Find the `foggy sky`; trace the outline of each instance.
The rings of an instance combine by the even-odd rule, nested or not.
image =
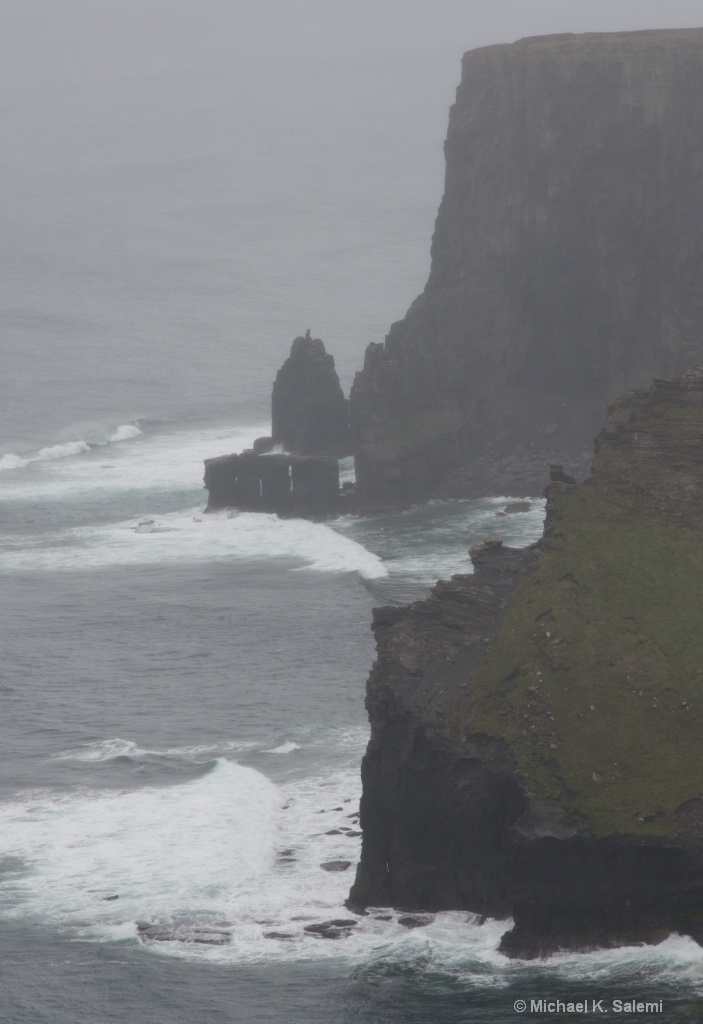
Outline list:
[[[109,344],[143,376],[164,374],[164,353],[188,332],[211,341],[212,354],[228,344],[235,305],[240,330],[236,342],[254,368],[257,331],[285,339],[308,326],[333,341],[343,379],[347,387],[368,341],[381,341],[392,320],[400,318],[427,278],[432,227],[443,189],[443,141],[465,50],[535,34],[702,26],[703,0],[351,0],[3,0],[0,10],[0,213],[4,233],[0,254],[0,327],[3,307],[75,318],[91,338],[102,339],[103,354],[74,334],[63,343],[53,334],[46,344],[65,344],[66,376],[100,371]],[[0,373],[0,436],[9,445],[33,431],[22,397],[41,371],[14,319],[10,372]],[[337,279],[323,286],[337,289],[336,314],[319,312],[311,324],[306,311],[320,309],[321,278],[304,272],[302,258],[325,233],[340,252]],[[255,278],[261,298],[229,289],[251,241],[237,234],[255,206],[260,220]],[[252,385],[264,408],[279,355],[271,355]],[[235,363],[213,369],[203,391],[226,400],[223,382]],[[174,254],[213,271],[199,292],[195,275],[178,268]],[[48,368],[46,418],[58,427],[70,413],[53,400]],[[291,237],[286,215],[299,202],[306,205]],[[392,245],[376,211],[390,212],[396,237]],[[136,398],[113,416],[142,413]],[[150,338],[162,342],[162,355],[151,354]],[[395,273],[381,278],[391,259]],[[333,273],[318,251],[318,265]],[[145,273],[159,265],[151,283]],[[309,238],[299,236],[309,222]]]

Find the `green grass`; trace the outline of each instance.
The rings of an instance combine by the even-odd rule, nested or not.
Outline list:
[[[565,489],[556,496],[555,540],[513,600],[495,643],[477,678],[478,702],[473,720],[465,727],[504,737],[512,748],[527,789],[537,796],[560,798],[568,808],[586,818],[594,836],[618,833],[669,836],[675,832],[675,810],[683,801],[703,795],[703,528],[676,526],[642,512],[629,493],[615,499],[595,476],[584,487]]]

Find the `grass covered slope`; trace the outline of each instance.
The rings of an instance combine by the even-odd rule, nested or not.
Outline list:
[[[536,798],[556,798],[592,836],[621,835],[675,837],[680,830],[680,805],[703,797],[703,365],[688,375],[626,394],[611,407],[605,427],[597,441],[593,475],[583,486],[550,485],[545,552],[511,603],[495,641],[475,680],[477,701],[468,731],[502,737],[511,746],[524,787]]]

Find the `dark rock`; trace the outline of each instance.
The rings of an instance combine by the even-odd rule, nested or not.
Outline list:
[[[305,931],[321,938],[336,939],[346,937],[350,934],[352,928],[356,927],[357,921],[350,919],[338,919],[316,924],[304,926]]]
[[[254,454],[265,454],[269,452],[274,448],[276,443],[272,437],[261,437],[254,440],[252,448]]]
[[[115,901],[119,899],[119,895],[110,895],[112,896],[102,897],[103,902],[104,901],[109,902]]]
[[[587,949],[661,940],[675,930],[703,943],[703,763],[700,757],[703,727],[697,711],[703,699],[703,631],[700,627],[703,539],[703,365],[683,377],[655,383],[615,401],[596,443],[593,475],[580,487],[558,479],[549,485],[544,539],[520,552],[492,542],[471,549],[475,573],[438,583],[426,600],[406,607],[374,610],[378,655],[366,688],[372,736],[362,765],[362,855],[349,899],[350,906],[395,906],[418,911],[460,910],[515,921],[501,948],[510,956],[537,957],[562,948]]]
[[[270,939],[283,940],[290,940],[294,938],[294,935],[290,933],[273,931],[264,933],[264,938]]]
[[[185,922],[173,922],[165,925],[145,923],[137,923],[137,930],[138,936],[142,941],[181,942],[221,946],[229,943],[231,938],[231,931],[224,927],[201,925]]]
[[[324,870],[330,872],[339,872],[347,870],[351,866],[351,862],[343,860],[338,860],[336,861],[326,862],[321,864],[320,867]]]
[[[614,395],[660,376],[683,373],[703,356],[703,197],[699,173],[703,158],[703,28],[540,37],[473,50],[464,56],[462,78],[450,116],[446,146],[446,184],[433,238],[430,280],[403,320],[392,325],[384,344],[370,344],[349,396],[360,506],[365,511],[392,509],[427,499],[541,492],[546,482],[545,463],[564,460],[579,481],[589,473],[589,446]]]
[[[532,508],[532,503],[528,501],[521,502],[508,503],[502,511],[506,514],[515,514],[527,512]]]
[[[314,519],[325,519],[338,515],[340,510],[339,469],[337,459],[295,456],[278,454],[256,455],[251,450],[243,453],[227,455],[205,460],[204,484],[208,491],[207,512],[230,508],[246,511],[275,513],[283,517],[302,517]]]
[[[305,337],[298,337],[293,342],[290,355],[277,374],[272,393],[272,433],[275,444],[281,444],[292,453],[306,455],[323,453],[338,458],[351,454],[347,401],[344,397],[334,365],[334,358],[326,352],[322,340],[311,338],[309,330]]]
[[[431,916],[420,917],[411,915],[406,915],[397,919],[397,923],[401,926],[409,930],[415,929],[421,927],[425,927],[431,923],[433,919]]]

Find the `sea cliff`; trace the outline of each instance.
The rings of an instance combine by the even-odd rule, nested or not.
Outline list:
[[[509,955],[537,956],[563,948],[583,949],[633,942],[656,942],[675,930],[703,940],[703,631],[703,367],[622,396],[611,407],[597,442],[592,475],[579,487],[554,467],[543,540],[524,551],[510,550],[493,539],[471,552],[475,572],[438,583],[427,599],[404,608],[378,608],[373,615],[378,652],[366,689],[372,736],[362,766],[362,855],[349,905],[392,905],[412,910],[462,909],[515,921],[501,945]]]
[[[429,281],[402,321],[393,324],[384,344],[370,344],[351,393],[350,405],[361,506],[370,512],[438,497],[539,493],[545,484],[544,467],[549,460],[568,462],[580,480],[589,472],[592,438],[602,423],[608,403],[623,390],[644,385],[653,377],[684,373],[703,357],[703,50],[703,29],[537,37],[471,51],[464,56],[461,82],[448,123],[445,190],[433,235]]]

